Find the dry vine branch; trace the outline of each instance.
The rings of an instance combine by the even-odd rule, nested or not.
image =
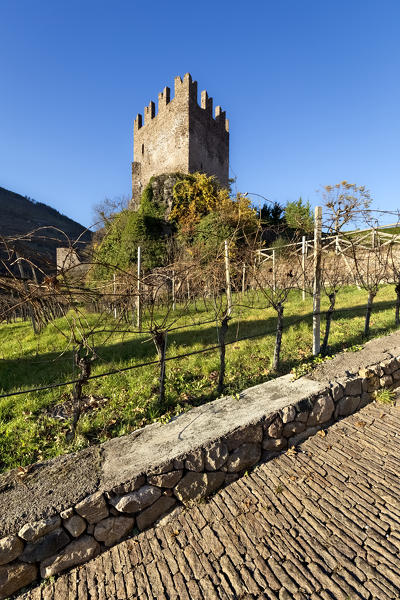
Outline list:
[[[273,359],[271,365],[273,370],[277,371],[279,367],[283,330],[283,319],[284,307],[291,291],[298,288],[303,276],[303,272],[297,252],[293,252],[288,255],[282,254],[277,257],[274,274],[272,269],[262,265],[255,271],[254,275],[258,286],[267,303],[266,308],[272,306],[275,310],[277,314],[277,325]]]
[[[390,250],[388,247],[367,249],[357,247],[355,243],[351,245],[351,253],[358,282],[360,286],[368,292],[368,297],[365,317],[364,336],[368,337],[370,330],[370,321],[374,299],[379,290],[379,286],[387,279],[388,268],[390,255]]]
[[[332,319],[335,308],[337,295],[341,287],[349,283],[349,278],[348,274],[343,273],[342,257],[337,251],[330,251],[322,253],[322,288],[329,300],[329,306],[326,312],[325,331],[322,345],[320,351],[322,355],[326,355],[328,348],[328,343]]]

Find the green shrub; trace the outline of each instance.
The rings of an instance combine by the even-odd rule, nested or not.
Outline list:
[[[221,214],[217,212],[212,212],[202,218],[195,228],[194,240],[194,244],[203,247],[207,254],[215,255],[223,242],[234,234],[234,228],[231,224],[226,222],[221,218]]]
[[[130,268],[137,260],[137,249],[140,245],[142,249],[142,265],[145,271],[161,265],[165,263],[165,246],[164,239],[166,235],[165,221],[162,216],[165,208],[153,202],[153,191],[150,183],[143,191],[140,207],[137,212],[127,209],[116,215],[110,223],[106,225],[106,234],[94,252],[96,265],[92,274],[97,278],[109,277],[116,268],[125,270]]]

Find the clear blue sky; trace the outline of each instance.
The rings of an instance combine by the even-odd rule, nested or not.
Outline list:
[[[49,204],[87,226],[92,222],[92,206],[104,198],[130,194],[133,118],[167,84],[172,88],[174,76],[190,72],[201,90],[206,88],[216,104],[221,104],[230,121],[231,173],[236,176],[238,190],[258,193],[283,203],[301,196],[316,204],[318,187],[345,179],[368,186],[379,209],[400,208],[399,180],[400,170],[400,0],[307,0],[211,1],[59,0],[0,0],[0,185]]]

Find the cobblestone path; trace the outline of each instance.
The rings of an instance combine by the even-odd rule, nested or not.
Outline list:
[[[176,599],[302,599],[400,599],[400,436],[400,408],[373,404],[304,442],[296,452],[289,451],[262,465],[218,493],[206,503],[201,503],[166,518],[157,527],[120,544],[83,566],[61,576],[55,581],[34,589],[19,598],[30,600]]]

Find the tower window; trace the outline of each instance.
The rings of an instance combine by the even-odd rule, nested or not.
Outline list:
[[[144,154],[144,144],[142,144],[141,148],[141,152],[143,156]]]

